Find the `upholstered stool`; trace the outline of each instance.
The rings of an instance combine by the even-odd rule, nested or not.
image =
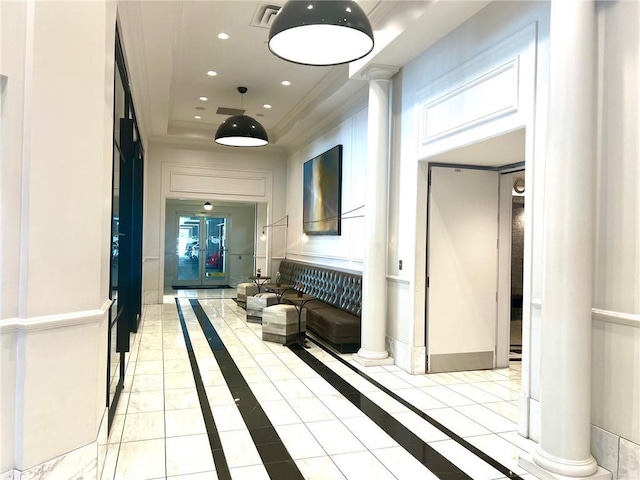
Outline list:
[[[246,303],[247,321],[253,323],[262,323],[263,309],[267,307],[278,303],[278,299],[275,293],[259,293],[254,296],[246,298]]]
[[[262,312],[262,337],[263,341],[267,341],[285,344],[295,340],[298,334],[298,310],[292,305],[279,304],[265,307]],[[306,329],[306,316],[303,309],[300,330],[303,333]]]
[[[253,283],[239,283],[237,286],[237,304],[242,307],[246,309],[246,305],[247,297],[251,297],[258,293],[258,287]]]

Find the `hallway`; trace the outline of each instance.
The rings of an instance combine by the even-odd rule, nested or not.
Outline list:
[[[125,386],[112,427],[102,479],[240,479],[297,478],[320,479],[469,478],[485,480],[507,478],[536,478],[517,467],[517,459],[536,445],[517,434],[517,393],[520,381],[520,364],[515,361],[509,369],[412,376],[395,366],[363,368],[350,360],[350,355],[334,356],[311,341],[309,350],[262,342],[260,325],[245,322],[245,312],[233,302],[234,290],[182,290],[177,299],[167,294],[163,305],[146,305],[140,333],[136,335],[127,367]],[[439,426],[440,430],[424,418],[428,415]],[[479,453],[486,461],[468,450],[465,445]]]

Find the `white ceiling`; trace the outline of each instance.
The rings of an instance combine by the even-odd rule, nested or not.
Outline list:
[[[183,1],[120,0],[118,8],[119,22],[138,119],[147,141],[191,143],[219,148],[212,140],[217,127],[227,116],[216,114],[217,107],[241,108],[241,96],[236,90],[239,85],[249,88],[242,101],[247,114],[254,117],[264,125],[270,135],[270,148],[295,149],[324,122],[366,98],[367,84],[356,75],[370,63],[391,64],[400,67],[485,6],[489,1],[425,0],[375,0],[358,2],[368,15],[374,28],[376,46],[373,53],[355,64],[333,67],[312,67],[290,63],[273,56],[267,48],[268,29],[251,25],[257,12],[266,5],[282,5],[284,0],[261,2],[250,0],[205,0]],[[227,41],[216,38],[221,31],[229,34]],[[205,75],[210,69],[218,72],[215,78]],[[289,80],[292,86],[281,86],[281,80]],[[209,101],[199,101],[200,96],[207,96]],[[266,103],[273,105],[271,109],[263,108]]]

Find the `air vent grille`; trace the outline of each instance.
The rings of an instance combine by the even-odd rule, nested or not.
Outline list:
[[[275,17],[281,8],[282,6],[268,3],[259,3],[259,4],[250,23],[250,25],[255,27],[269,29]]]
[[[226,115],[233,116],[242,115],[246,112],[245,111],[244,109],[239,109],[223,107],[218,107],[216,113],[222,115]]]

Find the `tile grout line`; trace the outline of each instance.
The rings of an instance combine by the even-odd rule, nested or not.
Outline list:
[[[164,433],[164,446],[165,468],[165,477],[168,477],[168,466],[167,443],[167,429],[166,406],[165,398],[166,398],[165,366],[164,357],[164,312],[161,307],[160,316],[160,326],[162,353],[161,357],[162,365],[162,375],[163,379],[162,384],[162,401],[163,411]],[[143,325],[143,333],[146,328],[146,317],[144,318],[145,322]]]
[[[287,427],[294,425],[301,425],[318,444],[319,448],[323,451],[324,455],[320,455],[312,457],[306,457],[302,460],[309,458],[317,458],[326,457],[337,470],[341,471],[334,461],[330,454],[323,448],[318,440],[308,427],[307,422],[304,421],[288,400],[276,385],[277,381],[268,376],[263,367],[268,365],[261,365],[256,361],[257,367],[268,380],[258,383],[271,385],[279,394],[282,399],[289,407],[298,420],[297,423],[282,425],[278,425],[278,427]],[[227,327],[231,330],[235,337],[250,356],[254,357],[257,355],[251,352],[244,341],[227,321],[226,317],[220,315]],[[284,363],[271,348],[267,348],[268,352],[264,353],[276,356],[283,367],[287,368],[292,375],[300,380],[290,367]],[[242,318],[234,311],[234,317],[244,322]],[[214,305],[208,305],[218,313],[219,309]],[[245,322],[246,327],[253,335],[254,333]],[[275,427],[277,432],[277,427]]]
[[[242,352],[254,357],[256,354],[251,348],[250,344],[247,343],[243,335],[239,335],[234,329],[236,320],[243,320],[235,310],[231,312],[234,318],[230,320],[223,314],[219,315],[221,320],[223,320],[225,325],[225,329],[229,329],[234,334],[233,338],[238,340],[240,343],[239,345],[242,350]],[[204,304],[210,307],[211,310],[215,311],[214,315],[218,315],[220,308],[224,309],[226,303],[224,298],[214,298],[210,299],[205,299]],[[493,432],[489,427],[483,427],[488,431],[486,432],[494,437],[500,438],[517,448],[520,449],[521,447],[506,439],[496,432]],[[495,383],[499,380],[496,378],[490,378],[483,376],[477,376],[478,383]],[[406,381],[407,380],[397,375],[396,375],[401,380],[407,382],[407,387],[413,389],[420,391],[421,389],[419,385],[416,385]],[[470,385],[475,386],[471,380],[462,378],[456,378],[460,385]],[[435,386],[443,387],[452,392],[463,397],[463,395],[450,388],[448,384],[440,384],[436,382]],[[484,404],[475,400],[464,397],[474,406],[481,406],[487,408]],[[280,351],[270,347],[270,353],[280,357]],[[508,376],[501,374],[500,381],[507,382],[511,380]],[[248,331],[258,338],[259,338],[259,334],[249,327]],[[510,419],[501,414],[490,409],[487,409],[507,420],[511,420]],[[476,387],[478,391],[486,394],[493,395],[491,392],[488,392],[483,389]],[[508,402],[508,400],[496,396],[496,402]],[[355,373],[361,374],[349,365],[346,366]],[[297,374],[293,369],[289,368],[295,378],[298,378]],[[275,385],[274,380],[267,376],[270,384]],[[477,422],[470,417],[466,417],[466,415],[461,414],[476,424]],[[280,358],[284,365],[285,366],[289,367],[284,359]],[[319,395],[312,391],[313,394],[317,399]],[[394,371],[385,369],[389,373],[395,373]],[[337,416],[338,420],[342,421],[341,417]],[[307,422],[301,421],[304,426]],[[458,411],[454,408],[451,408],[451,410]],[[384,392],[381,388],[377,390]],[[212,302],[206,301],[208,300],[212,300]],[[341,363],[345,363],[342,359]],[[334,357],[336,355],[330,354]],[[447,405],[445,401],[445,406]]]
[[[176,298],[176,305],[190,363],[202,412],[204,419],[210,446],[216,469],[216,474],[219,480],[231,480],[231,475],[218,431],[215,425],[215,422],[197,363],[180,303],[180,299]]]
[[[313,369],[323,378],[337,389],[339,393],[381,428],[403,448],[427,468],[432,473],[439,478],[448,478],[453,474],[458,479],[472,479],[465,472],[406,427],[380,406],[345,380],[337,373],[332,370],[312,354],[296,345],[288,347],[303,361]],[[377,417],[383,417],[385,421],[378,421]]]
[[[257,366],[267,379],[264,383],[271,385],[280,395],[285,403],[291,408],[293,413],[300,422],[278,426],[286,427],[294,425],[300,425],[305,429],[318,445],[324,454],[311,457],[306,457],[300,460],[305,460],[313,458],[325,458],[339,471],[348,478],[341,468],[335,462],[331,454],[327,452],[313,432],[309,428],[307,424],[312,422],[307,422],[302,419],[291,403],[284,395],[276,385],[277,381],[272,379],[264,370],[263,366],[256,362]],[[256,354],[251,352],[247,347],[245,342],[240,338],[235,330],[227,321],[226,317],[220,315],[227,327],[229,328],[236,338],[251,357],[255,357]],[[268,347],[268,355],[273,355],[277,357],[282,367],[287,368],[292,376],[304,383],[300,377],[282,360],[272,348]],[[234,312],[234,316],[245,324],[246,328],[253,334],[255,334],[237,313]],[[364,451],[356,452],[347,452],[350,453],[361,453],[368,450],[375,458],[375,455],[363,444]],[[342,420],[342,419],[329,410],[333,414],[335,419],[347,427]],[[218,308],[214,305],[209,306],[219,314]],[[320,397],[310,390],[314,397],[321,401]],[[202,311],[206,310],[201,305]],[[318,374],[317,378],[322,379]],[[322,404],[328,409],[328,407],[323,403]],[[336,396],[340,393],[336,391]],[[390,472],[393,477],[397,477]]]
[[[112,480],[116,478],[118,464],[120,460],[121,447],[123,442],[122,438],[124,434],[124,427],[126,423],[126,416],[128,411],[130,398],[132,391],[133,384],[135,376],[135,371],[137,366],[140,342],[141,342],[142,335],[140,333],[140,338],[134,337],[134,345],[137,340],[138,344],[138,347],[136,351],[136,359],[135,364],[133,368],[133,372],[131,376],[131,383],[127,397],[127,404],[123,414],[120,414],[125,417],[123,421],[122,430],[119,441],[117,444],[117,451],[116,458],[114,465]],[[131,352],[129,351],[129,355],[126,361],[125,370],[125,379],[123,379],[123,391],[124,391],[128,366],[130,365]],[[116,445],[116,444],[107,444],[110,445]],[[104,474],[104,468],[103,470],[103,476]]]
[[[200,304],[198,299],[190,299],[189,301],[199,323],[230,390],[238,408],[265,468],[270,478],[274,480],[303,478],[302,474],[286,448],[279,435],[247,383],[229,351],[225,346],[208,316]],[[259,438],[258,429],[265,438]],[[276,460],[268,461],[271,454]],[[251,428],[250,423],[254,423],[254,428]]]
[[[310,338],[308,339],[338,360],[343,364],[371,383],[391,397],[416,414],[473,454],[510,479],[519,480],[523,480],[522,478],[478,448],[473,445],[427,414],[414,406],[396,394],[386,387],[370,377],[367,374],[353,366],[329,350],[323,345],[314,339]]]

